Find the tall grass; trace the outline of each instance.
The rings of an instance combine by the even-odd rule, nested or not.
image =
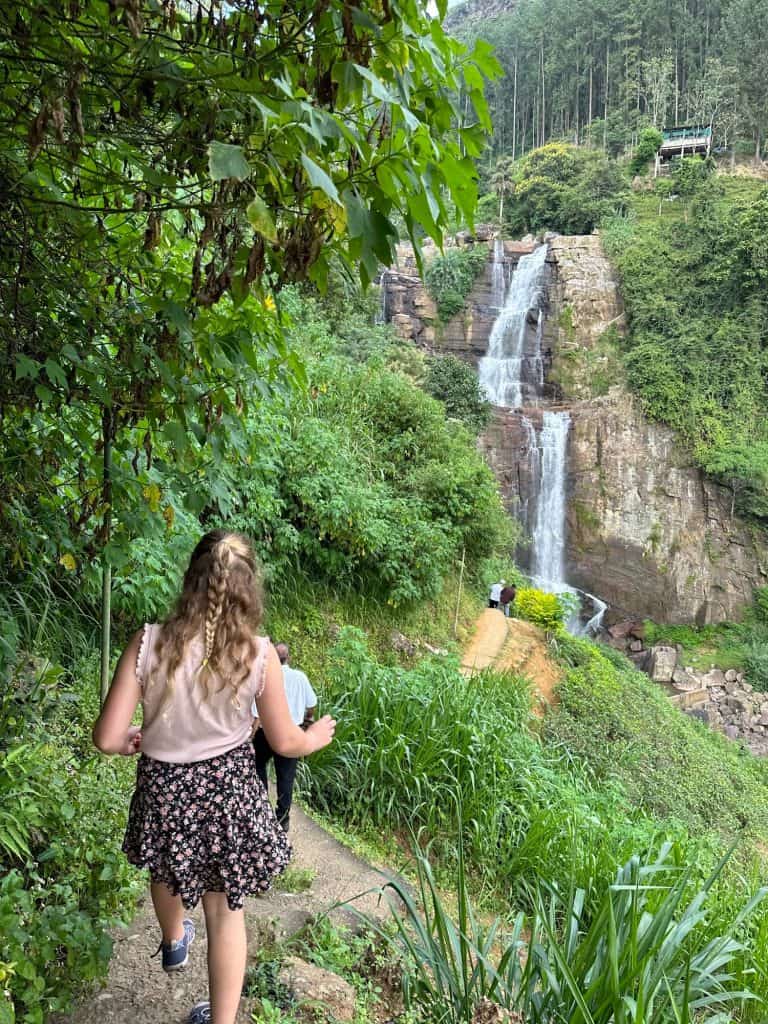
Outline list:
[[[346,630],[337,644],[324,695],[338,723],[335,743],[313,757],[302,773],[302,787],[313,806],[351,826],[387,832],[419,833],[441,865],[456,863],[460,837],[465,844],[470,873],[492,894],[526,900],[526,884],[535,877],[588,886],[593,878],[610,878],[618,863],[635,850],[644,850],[652,843],[657,824],[633,812],[620,789],[606,784],[597,790],[561,750],[550,754],[531,732],[529,682],[507,674],[485,673],[468,680],[460,675],[457,664],[449,658],[425,659],[409,671],[375,662],[357,631]],[[461,801],[464,819],[460,823],[455,808]]]
[[[652,859],[630,858],[617,872],[613,882],[596,893],[576,888],[565,893],[553,886],[533,885],[531,915],[519,914],[507,931],[498,918],[485,924],[473,910],[466,883],[463,859],[459,857],[455,885],[457,900],[456,919],[451,916],[436,885],[427,856],[416,853],[416,895],[396,881],[386,884],[399,897],[399,909],[395,909],[396,938],[372,920],[368,926],[395,946],[401,962],[405,1008],[416,1010],[421,1019],[449,1024],[470,1024],[483,999],[520,1013],[527,1024],[655,1024],[728,1021],[756,996],[741,982],[744,945],[738,935],[766,894],[763,888],[733,911],[727,932],[710,937],[706,933],[708,899],[725,861],[721,861],[700,887],[691,887],[691,872],[678,868],[666,843]]]

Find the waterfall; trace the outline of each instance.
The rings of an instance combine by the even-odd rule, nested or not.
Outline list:
[[[526,330],[530,313],[540,313],[544,302],[545,262],[549,246],[543,244],[527,255],[521,257],[512,277],[503,306],[492,327],[487,355],[480,360],[478,368],[480,382],[493,405],[514,408],[521,407],[525,398],[534,403],[538,397],[539,372],[535,361],[541,358],[540,350],[531,356],[525,353]]]
[[[547,244],[540,245],[531,253],[521,257],[506,289],[505,285],[503,242],[495,239],[492,268],[492,306],[499,311],[490,333],[487,353],[478,364],[479,380],[489,400],[497,406],[515,409],[539,406],[544,398],[545,371],[543,346],[546,296],[545,287]],[[583,626],[580,612],[574,611],[568,623],[571,632],[596,633],[607,605],[592,595],[583,595],[567,583],[565,566],[567,454],[568,438],[571,421],[569,412],[545,409],[541,412],[542,422],[538,433],[531,418],[521,413],[520,422],[524,442],[520,452],[530,471],[532,502],[527,499],[518,506],[518,516],[530,533],[532,542],[531,574],[536,583],[551,592],[561,595],[574,595],[577,606],[583,596],[590,604],[593,617]]]
[[[493,308],[500,310],[504,305],[506,290],[506,283],[504,261],[504,248],[502,240],[499,238],[494,239],[494,245],[492,265],[492,282],[491,301]]]
[[[568,431],[570,427],[570,415],[566,412],[556,412],[544,411],[543,422],[538,441],[541,452],[540,480],[535,522],[532,534],[533,540],[533,576],[556,591],[565,581],[566,472]]]
[[[387,273],[387,269],[382,269],[379,282],[380,294],[380,304],[375,319],[375,324],[380,325],[388,323],[387,308],[387,290],[386,285]]]

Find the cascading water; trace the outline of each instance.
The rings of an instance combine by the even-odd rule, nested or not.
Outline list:
[[[570,426],[569,413],[545,411],[543,415],[543,423],[538,439],[541,455],[540,481],[534,528],[532,532],[533,546],[532,574],[538,580],[549,585],[555,590],[565,582],[566,465],[568,433]]]
[[[547,245],[538,246],[532,253],[521,257],[504,295],[503,246],[497,239],[494,248],[492,284],[493,302],[500,311],[490,333],[487,355],[480,360],[478,368],[480,382],[493,405],[509,408],[536,407],[541,403],[544,393],[543,339]],[[532,536],[532,577],[550,592],[576,594],[565,578],[566,494],[567,447],[571,416],[566,412],[544,409],[538,434],[529,416],[521,415],[520,420],[528,451],[527,458],[535,495],[535,506],[532,511],[525,502],[519,513]],[[582,630],[596,632],[606,606],[600,600],[588,595],[595,613]],[[581,630],[577,614],[568,626],[575,631]]]
[[[504,250],[503,241],[498,237],[494,242],[494,246],[492,266],[492,286],[491,299],[493,307],[499,310],[503,307],[506,293],[506,280],[504,258]]]
[[[387,269],[382,269],[379,283],[380,293],[380,304],[379,309],[375,317],[375,324],[380,325],[388,323],[387,296]]]
[[[525,353],[528,318],[533,314],[537,316],[544,303],[545,264],[548,247],[545,243],[538,247],[530,254],[522,256],[512,277],[503,306],[492,327],[487,355],[480,360],[478,370],[480,382],[492,404],[512,408],[520,407],[524,401],[534,405],[539,396],[539,370],[535,360],[541,360],[541,352]]]

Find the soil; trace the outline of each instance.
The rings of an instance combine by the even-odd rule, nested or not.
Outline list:
[[[548,655],[545,636],[540,628],[531,623],[506,616],[499,610],[487,608],[478,619],[475,632],[462,659],[462,671],[468,676],[487,667],[510,671],[527,678],[537,696],[536,711],[539,715],[545,706],[557,704],[555,688],[562,678],[560,670]]]

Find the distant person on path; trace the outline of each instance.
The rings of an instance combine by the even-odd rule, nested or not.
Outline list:
[[[329,744],[334,736],[335,722],[327,715],[303,731],[294,724],[287,704],[279,657],[267,639],[259,636],[263,601],[256,562],[249,541],[241,535],[216,529],[203,537],[192,554],[176,609],[163,624],[145,624],[132,638],[119,661],[106,702],[92,732],[95,745],[106,754],[141,755],[123,848],[131,864],[150,870],[152,899],[162,934],[162,968],[169,973],[185,967],[195,935],[194,923],[183,915],[202,898],[208,938],[209,1000],[193,1007],[188,1024],[236,1024],[246,963],[246,934],[243,907],[244,898],[265,891],[290,860],[291,848],[258,781],[251,737],[251,702],[255,699],[262,728],[274,750],[287,757],[305,756]],[[143,705],[142,726],[131,725],[138,703]]]
[[[490,587],[489,600],[489,608],[499,608],[502,589],[506,582],[502,580],[497,583],[495,583]]]
[[[510,616],[510,604],[515,601],[516,593],[516,588],[514,585],[510,585],[503,588],[500,593],[500,604],[505,615],[508,617]]]
[[[299,758],[282,755],[272,748],[262,728],[258,728],[254,736],[254,746],[256,757],[256,771],[266,790],[268,785],[267,778],[267,766],[270,759],[274,759],[277,795],[276,818],[287,834],[288,830],[293,788]],[[305,673],[290,666],[290,652],[286,643],[277,643],[275,649],[281,663],[286,697],[292,720],[299,727],[307,727],[314,717],[317,705],[317,697]]]

